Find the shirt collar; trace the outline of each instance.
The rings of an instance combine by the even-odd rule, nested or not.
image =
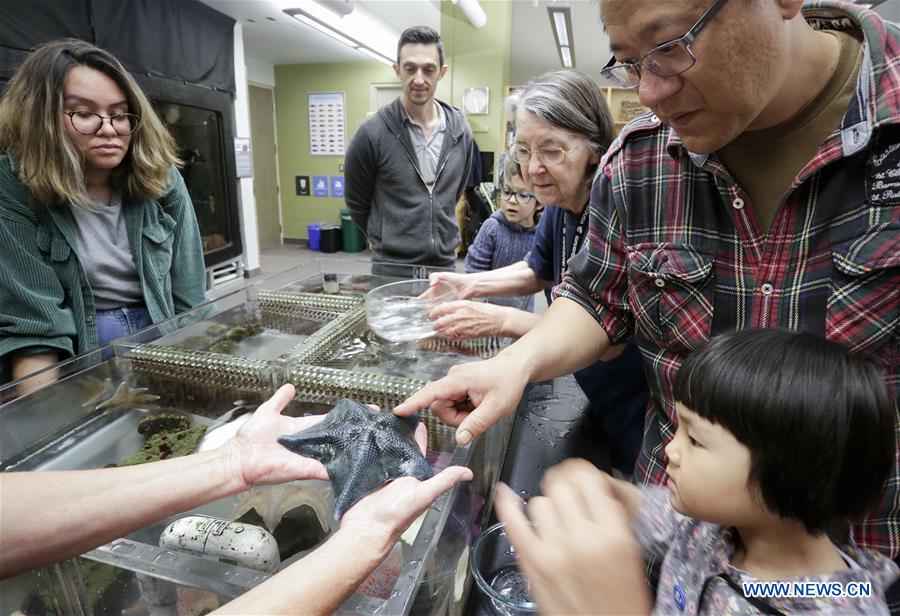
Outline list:
[[[439,128],[435,129],[439,132],[446,130],[446,117],[442,106],[435,100],[432,101],[435,106],[440,120]],[[420,127],[418,128],[423,128],[422,126],[412,119],[401,102],[400,106],[402,122],[407,126],[411,124]]]

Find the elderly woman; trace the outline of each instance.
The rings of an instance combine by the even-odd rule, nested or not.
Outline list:
[[[462,299],[499,295],[528,295],[543,289],[551,302],[550,287],[559,283],[569,260],[584,245],[588,232],[588,205],[592,181],[601,157],[614,138],[613,125],[603,94],[590,77],[578,71],[554,71],[535,78],[507,101],[516,123],[516,141],[508,154],[519,163],[523,180],[540,203],[546,206],[537,229],[533,249],[524,260],[498,270],[468,274],[438,273],[431,276],[432,283],[443,282],[454,285]],[[641,445],[644,413],[649,393],[640,356],[632,341],[623,348],[616,349],[602,361],[574,374],[590,403],[591,412],[600,417],[609,438],[613,465],[624,473],[631,473]],[[509,307],[469,301],[447,303],[432,313],[436,331],[443,337],[458,338],[490,335],[521,336],[538,323],[539,315]]]
[[[0,298],[0,383],[35,372],[69,356],[80,354],[205,302],[205,271],[198,228],[188,191],[176,167],[176,145],[133,78],[111,54],[83,41],[67,38],[38,47],[15,73],[0,104]]]

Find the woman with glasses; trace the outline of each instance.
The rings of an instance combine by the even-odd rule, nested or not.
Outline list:
[[[590,77],[578,71],[560,70],[537,76],[507,101],[516,124],[516,140],[509,152],[510,159],[517,162],[526,185],[545,208],[536,232],[533,249],[524,260],[495,271],[470,274],[436,273],[431,276],[432,283],[443,281],[457,286],[459,297],[466,298],[500,295],[528,295],[544,289],[548,302],[552,301],[550,287],[559,283],[571,257],[584,246],[588,232],[588,204],[592,182],[601,157],[615,137],[611,116],[602,92]],[[631,474],[641,445],[644,413],[649,393],[639,352],[633,342],[613,350],[600,362],[576,373],[576,379],[588,398],[592,415],[600,419],[608,436],[613,466],[627,476]],[[463,301],[448,303],[432,312],[435,328],[440,336],[455,338],[489,335],[522,336],[538,323],[539,315],[507,307]]]
[[[0,298],[0,382],[21,377],[192,308],[205,300],[205,273],[198,228],[190,197],[177,169],[176,145],[134,80],[112,55],[76,38],[51,42],[36,49],[15,73],[0,103]]]
[[[516,263],[523,260],[532,248],[535,234],[535,228],[540,216],[540,207],[534,195],[529,192],[520,174],[518,164],[508,155],[503,160],[500,166],[500,185],[499,210],[493,213],[480,227],[473,243],[468,249],[465,261],[465,268],[468,273],[496,270]],[[533,311],[533,296],[529,296],[524,303],[516,299],[515,306],[521,306],[528,311]]]

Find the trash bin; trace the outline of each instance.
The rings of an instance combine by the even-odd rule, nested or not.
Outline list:
[[[350,253],[360,252],[365,249],[365,236],[359,228],[353,221],[348,209],[341,209],[340,211],[343,251]]]
[[[308,224],[308,244],[310,249],[316,251],[320,250],[320,243],[321,237],[320,228],[325,223],[318,222]]]
[[[320,250],[324,253],[334,253],[341,250],[342,238],[341,228],[337,225],[331,224],[322,224],[319,230],[320,236]]]

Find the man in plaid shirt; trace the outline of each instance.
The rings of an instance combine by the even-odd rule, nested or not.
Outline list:
[[[859,7],[824,0],[808,3],[801,13],[802,0],[681,0],[602,0],[602,11],[614,54],[603,75],[623,87],[639,87],[640,100],[653,111],[628,123],[602,162],[592,191],[589,245],[573,259],[548,314],[535,329],[489,362],[461,365],[399,406],[399,414],[427,406],[458,427],[457,440],[467,442],[514,408],[526,383],[568,373],[594,361],[611,345],[636,336],[647,367],[652,396],[647,410],[644,443],[635,474],[645,482],[664,483],[667,461],[662,448],[674,435],[673,379],[683,358],[713,336],[736,329],[773,327],[814,332],[875,358],[885,366],[887,387],[896,401],[898,385],[898,296],[900,272],[900,28]],[[879,508],[853,529],[858,545],[897,557],[900,550],[900,479],[896,464]]]

